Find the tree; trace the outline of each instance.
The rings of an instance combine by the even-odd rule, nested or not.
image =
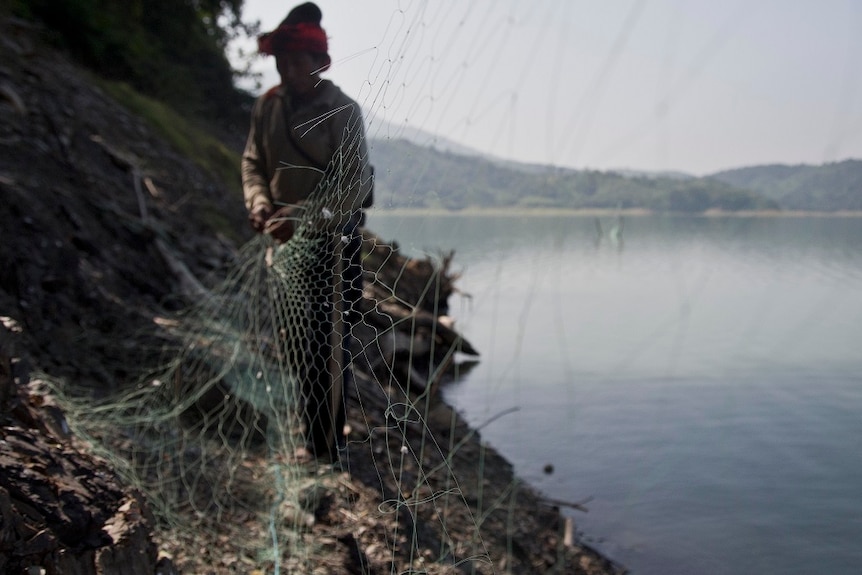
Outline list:
[[[181,112],[205,118],[230,121],[239,113],[245,120],[250,96],[237,89],[234,81],[240,72],[233,69],[225,54],[228,42],[239,34],[254,32],[256,25],[244,23],[241,18],[243,0],[12,0],[12,13],[22,17],[41,21],[49,31],[52,42],[68,51],[80,62],[105,78],[128,83],[138,91],[166,102]]]

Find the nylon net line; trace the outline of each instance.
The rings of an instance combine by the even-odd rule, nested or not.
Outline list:
[[[163,527],[159,543],[181,564],[244,573],[253,565],[265,572],[308,573],[327,564],[332,541],[313,532],[331,509],[361,509],[353,519],[365,537],[361,547],[384,549],[393,573],[432,563],[441,573],[467,563],[493,565],[483,543],[475,506],[467,503],[451,466],[452,457],[475,458],[478,454],[464,447],[471,433],[455,433],[456,419],[436,398],[435,385],[451,370],[456,352],[475,353],[461,337],[438,319],[452,290],[449,257],[413,261],[371,233],[349,235],[333,224],[356,210],[334,211],[356,165],[347,166],[340,155],[328,166],[318,188],[293,222],[297,230],[289,241],[279,245],[268,235],[259,235],[241,248],[220,284],[198,293],[194,304],[179,314],[155,318],[156,334],[164,343],[159,364],[145,373],[132,391],[97,403],[63,399],[72,429],[144,493]],[[429,431],[428,420],[438,417],[454,432],[439,438]],[[450,535],[441,539],[422,532],[423,522],[437,523],[431,531]],[[375,572],[369,559],[359,558],[360,572]],[[358,492],[350,477],[360,477],[369,489]],[[358,130],[346,137],[345,150],[352,146]],[[345,430],[343,441],[333,438]]]
[[[371,157],[350,162],[361,131],[354,128],[344,135],[343,153],[330,161],[314,194],[293,217],[294,235],[283,245],[262,234],[241,247],[221,280],[195,294],[193,303],[180,313],[155,318],[153,335],[162,345],[141,355],[160,355],[156,366],[143,366],[132,391],[101,401],[62,397],[72,429],[144,494],[159,521],[158,545],[187,573],[533,573],[558,564],[568,573],[578,561],[578,547],[563,549],[559,514],[537,514],[542,503],[511,474],[511,466],[479,439],[480,424],[471,430],[439,396],[440,381],[459,375],[458,354],[479,355],[444,319],[454,287],[453,254],[445,252],[424,258],[406,258],[392,238],[380,238],[368,229],[347,233],[343,228],[359,206],[343,205],[345,189],[369,161],[382,171],[370,145]],[[398,119],[408,116],[419,126],[438,131],[447,127],[424,118],[433,104],[445,115],[450,98],[464,94],[473,56],[506,44],[513,35],[506,18],[492,3],[454,9],[420,2],[396,11],[371,50],[334,60],[334,67],[356,65],[350,58],[373,57],[363,83],[350,95],[362,104],[368,137],[396,141],[401,135]],[[455,63],[442,68],[433,57],[410,58],[416,45],[430,41],[441,56],[452,57],[456,44],[467,45]],[[485,45],[461,34],[463,19],[487,19],[494,36]],[[427,165],[415,165],[414,180],[403,182],[397,193],[410,197],[419,179],[440,177]],[[406,88],[433,92],[431,98],[408,99]],[[445,31],[437,38],[418,34],[428,27]],[[552,540],[535,537],[540,531],[558,535],[559,549]],[[375,206],[386,207],[388,191],[377,195]],[[553,14],[541,13],[542,21],[552,21]],[[543,556],[541,569],[530,561]],[[311,168],[285,165],[285,171]],[[470,80],[482,84],[484,73]]]
[[[410,258],[396,244],[408,239],[342,229],[358,207],[339,203],[361,168],[349,160],[360,131],[344,133],[346,152],[326,165],[318,190],[294,217],[295,235],[282,245],[264,234],[241,246],[229,268],[197,292],[183,312],[158,316],[141,340],[141,357],[159,356],[155,365],[142,364],[127,392],[102,400],[61,397],[72,430],[143,493],[158,520],[157,544],[184,573],[601,573],[617,571],[592,556],[561,514],[584,506],[536,496],[485,441],[510,450],[515,469],[536,485],[582,502],[581,485],[609,486],[582,529],[609,534],[602,547],[635,558],[686,548],[659,524],[649,504],[679,483],[676,466],[694,468],[689,453],[712,453],[711,446],[667,441],[670,418],[685,413],[668,400],[686,377],[708,383],[748,367],[757,341],[771,339],[757,326],[765,311],[737,323],[749,329],[730,345],[741,360],[723,369],[713,357],[719,343],[707,337],[708,353],[698,354],[693,336],[720,268],[699,239],[711,236],[721,217],[699,223],[678,260],[656,257],[672,245],[637,221],[622,212],[712,196],[696,182],[686,195],[688,176],[674,172],[690,150],[717,154],[720,144],[704,127],[708,117],[724,118],[747,91],[763,102],[757,69],[734,79],[724,58],[748,43],[750,30],[765,29],[743,2],[727,10],[682,9],[639,0],[621,3],[398,0],[379,13],[380,3],[339,4],[364,39],[350,43],[331,5],[324,6],[322,26],[331,34],[332,69],[325,74],[362,107],[371,163],[387,186],[376,186],[374,209],[464,210],[471,217],[430,230],[458,230],[422,248],[444,250],[430,257]],[[475,393],[462,393],[463,417],[441,399],[443,381],[461,376],[475,351],[445,319],[460,264],[449,251],[458,236],[476,252],[464,279],[476,302],[474,331],[463,331],[482,346]],[[559,206],[600,212],[521,227],[522,210],[555,211]],[[488,179],[472,189],[456,165],[507,164],[510,159],[520,167],[507,172],[488,169]],[[746,218],[716,254],[719,261],[756,236]],[[811,339],[810,321],[799,321],[767,347]],[[620,424],[618,403],[636,407],[649,417],[641,426]],[[468,210],[490,206],[509,212],[500,217],[472,217]],[[387,166],[386,152],[406,150],[407,166]],[[660,223],[671,232],[691,231],[676,214]],[[659,515],[685,526],[674,500]],[[415,212],[390,228],[422,227]],[[627,521],[645,509],[643,532]],[[679,146],[686,128],[704,137]],[[702,417],[692,429],[691,437],[705,437]],[[836,149],[847,138],[836,129],[830,140]],[[773,295],[757,291],[751,301],[773,301]],[[595,471],[601,468],[631,475],[635,480]],[[748,279],[749,264],[733,272]],[[737,333],[718,323],[714,333]],[[743,405],[734,394],[724,404]]]

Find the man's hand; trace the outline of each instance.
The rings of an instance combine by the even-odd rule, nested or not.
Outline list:
[[[270,204],[264,203],[266,204],[259,204],[253,208],[248,217],[251,225],[258,233],[263,233],[265,230],[266,224],[273,213],[273,208]]]
[[[273,213],[265,223],[264,232],[270,234],[278,243],[283,243],[289,240],[292,236],[295,230],[294,213],[294,209],[288,205],[280,208]]]

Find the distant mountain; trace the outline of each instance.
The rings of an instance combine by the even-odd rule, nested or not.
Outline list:
[[[862,210],[862,160],[849,160],[821,165],[764,165],[721,171],[706,177],[699,177],[676,171],[653,172],[625,169],[603,171],[583,170],[505,160],[488,155],[420,129],[372,118],[368,128],[373,147],[373,161],[378,169],[378,205],[384,197],[387,206],[400,207],[462,209],[468,207],[641,208],[662,211],[698,212],[716,208],[729,211],[773,209],[821,211]]]
[[[660,171],[656,172],[628,169],[613,169],[608,171],[616,173],[628,177],[659,178],[676,179],[680,180],[697,178],[694,175],[678,171]]]
[[[862,160],[852,159],[818,166],[808,165],[765,165],[728,170],[716,173],[712,177],[733,186],[749,190],[778,203],[783,209],[794,210],[836,211],[841,210],[862,210]]]
[[[775,209],[779,206],[771,200],[716,179],[659,175],[624,175],[620,173],[569,169],[509,162],[487,158],[480,155],[465,155],[416,144],[405,139],[374,138],[372,130],[371,147],[372,160],[376,167],[376,204],[381,207],[402,208],[440,208],[454,210],[473,208],[632,209],[636,208],[667,212],[699,213],[712,209],[731,211],[746,210]]]
[[[379,140],[403,140],[416,145],[433,149],[442,152],[448,152],[465,156],[490,158],[481,152],[460,144],[449,139],[406,124],[391,122],[378,117],[368,111],[364,111],[365,116],[368,122],[367,131],[370,139]]]

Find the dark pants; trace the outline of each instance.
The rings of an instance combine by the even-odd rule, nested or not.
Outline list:
[[[308,272],[306,284],[308,288],[306,303],[308,326],[302,358],[297,358],[305,368],[299,370],[301,381],[302,418],[305,428],[306,446],[315,456],[335,460],[338,448],[345,445],[343,430],[346,420],[346,393],[354,384],[351,366],[351,329],[359,317],[358,305],[362,295],[361,237],[355,232],[347,236],[348,241],[334,248],[330,245],[322,248],[318,262]]]

